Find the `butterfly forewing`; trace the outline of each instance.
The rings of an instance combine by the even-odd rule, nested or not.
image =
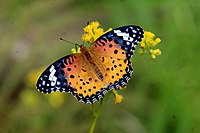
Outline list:
[[[98,54],[106,56],[110,56],[118,58],[122,58],[123,56],[123,60],[125,58],[130,59],[130,58],[133,54],[137,45],[137,43],[141,41],[143,37],[144,32],[142,28],[138,26],[133,26],[129,25],[131,26],[125,26],[114,29],[111,31],[106,33],[100,37],[95,41],[93,45],[91,45],[90,49],[92,53]],[[120,53],[118,49],[122,50],[120,51]],[[127,57],[124,57],[125,56]]]

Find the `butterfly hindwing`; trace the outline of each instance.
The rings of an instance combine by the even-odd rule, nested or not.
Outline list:
[[[78,78],[78,80],[76,82],[76,96],[79,101],[82,101],[86,103],[94,103],[96,101],[100,100],[100,98],[104,98],[103,97],[108,90],[108,86],[103,83],[97,76],[91,67],[85,61],[82,66],[81,71],[77,74]]]
[[[125,86],[130,78],[132,73],[132,69],[131,62],[129,60],[125,59],[116,58],[105,56],[98,56],[98,58],[97,62],[100,62],[101,66],[105,69],[102,72],[104,77],[104,81],[108,86],[109,90],[114,89],[112,88],[119,89]]]

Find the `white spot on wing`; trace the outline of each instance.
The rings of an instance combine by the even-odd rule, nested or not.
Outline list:
[[[119,30],[113,30],[115,34],[116,33],[121,33],[121,31]]]
[[[45,81],[42,81],[42,85],[44,86],[45,85]]]
[[[122,32],[119,30],[113,30],[114,32],[115,33],[119,36],[125,36],[129,37],[129,33],[123,32]]]
[[[124,36],[123,39],[129,41],[131,41],[132,43],[133,39],[134,38],[130,37]]]
[[[52,71],[51,69],[51,72],[49,76],[49,77],[50,82],[53,78],[56,71],[54,68]]]
[[[54,71],[55,66],[54,68],[53,64],[49,70],[51,73],[53,69]]]
[[[117,36],[121,36],[125,37],[125,36],[129,37],[129,34],[128,33],[120,32],[115,34],[119,35]]]
[[[51,81],[51,86],[55,86],[57,80],[58,79],[54,76]]]
[[[137,31],[136,30],[132,30],[133,33],[137,33]]]

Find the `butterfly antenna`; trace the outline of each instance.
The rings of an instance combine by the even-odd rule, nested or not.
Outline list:
[[[76,46],[80,46],[79,47],[81,46],[79,44],[68,41],[62,38],[59,39],[68,43],[73,44]]]

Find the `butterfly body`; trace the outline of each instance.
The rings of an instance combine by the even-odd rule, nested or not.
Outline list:
[[[133,53],[138,42],[142,41],[143,35],[143,29],[138,26],[125,26],[113,30],[104,34],[100,37],[88,48],[83,45],[80,46],[81,53],[72,54],[64,57],[58,60],[48,67],[43,73],[38,80],[37,85],[38,90],[43,93],[50,93],[55,91],[68,92],[74,96],[80,101],[87,103],[93,103],[101,99],[109,90],[115,89],[119,89],[127,84],[131,76],[133,71],[130,59]]]
[[[101,64],[96,61],[98,60],[95,60],[95,55],[90,52],[89,49],[88,49],[83,45],[81,45],[80,48],[80,50],[82,54],[81,53],[83,60],[86,60],[84,61],[88,63],[85,64],[89,64],[91,67],[92,68],[88,70],[93,70],[97,77],[103,82],[103,77],[105,76],[103,76],[101,71],[99,67],[100,65]]]

